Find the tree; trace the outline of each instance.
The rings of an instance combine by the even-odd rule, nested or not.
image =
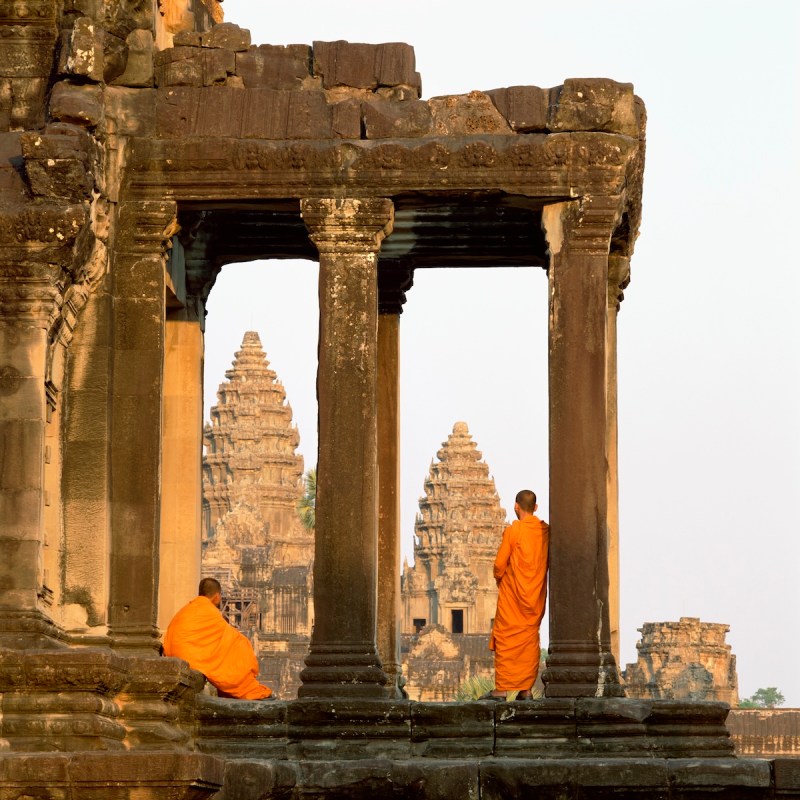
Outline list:
[[[739,705],[740,708],[774,708],[783,704],[785,701],[784,695],[775,687],[768,687],[764,688],[759,688],[750,698],[746,698],[741,701]]]
[[[315,530],[315,524],[316,481],[316,468],[312,468],[305,473],[304,478],[305,490],[297,506],[299,516],[304,527],[308,530]]]

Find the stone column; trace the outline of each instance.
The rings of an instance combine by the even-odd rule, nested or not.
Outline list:
[[[111,534],[109,631],[114,649],[146,653],[158,649],[157,609],[161,476],[162,410],[165,309],[165,269],[167,245],[176,228],[174,202],[123,202],[117,215],[117,245],[112,264],[114,307],[112,345],[111,444]]]
[[[203,401],[203,367],[204,347],[203,334],[199,321],[190,319],[185,311],[172,312],[166,319],[164,362],[160,547],[158,628],[164,630],[176,612],[196,594],[200,578],[201,544]]]
[[[378,652],[387,677],[389,694],[398,698],[406,696],[402,686],[402,671],[400,655],[400,556],[401,551],[400,520],[400,485],[399,342],[400,320],[406,292],[413,282],[413,272],[409,269],[394,269],[382,263],[378,278],[378,469],[379,479],[377,640]]]
[[[623,295],[623,290],[629,280],[630,258],[613,253],[609,258],[607,303],[607,414],[608,436],[607,441],[608,463],[608,490],[607,495],[609,586],[609,607],[611,651],[618,666],[620,662],[620,583],[619,560],[619,508],[618,485],[618,413],[617,390],[617,315]]]
[[[545,207],[542,218],[550,255],[549,367],[550,445],[550,642],[548,664],[544,677],[547,697],[622,696],[618,670],[611,652],[609,600],[607,446],[608,431],[606,386],[608,260],[610,239],[617,215],[616,198],[588,198]]]
[[[50,204],[15,206],[4,201],[0,210],[0,646],[16,648],[49,647],[63,635],[46,610],[51,597],[44,585],[43,562],[45,490],[46,424],[57,402],[57,392],[48,375],[51,335],[61,324],[76,239],[86,223],[85,211],[77,205]]]
[[[23,301],[18,314],[10,314],[7,303],[3,303],[3,318],[0,322],[0,452],[3,456],[0,477],[0,644],[7,646],[36,646],[48,626],[38,609],[38,595],[41,579],[44,494],[44,447],[46,407],[45,372],[47,341],[46,323],[50,304],[32,290],[26,299],[15,293]],[[39,312],[28,312],[24,299]]]
[[[111,340],[113,301],[106,280],[100,290],[89,299],[70,349],[66,380],[68,399],[64,409],[62,490],[63,496],[63,567],[64,571],[63,624],[73,639],[90,637],[91,644],[108,643],[102,639],[107,633],[108,587],[109,579],[110,430]]]
[[[382,239],[390,232],[393,221],[393,203],[384,199],[312,199],[301,201],[302,217],[319,252],[320,335],[317,383],[319,444],[318,459],[314,578],[315,623],[299,697],[384,697],[386,679],[376,650],[376,585],[378,484],[377,467],[377,255]]]

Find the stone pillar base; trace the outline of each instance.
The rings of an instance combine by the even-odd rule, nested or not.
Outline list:
[[[65,647],[66,635],[63,630],[41,612],[37,610],[22,611],[0,610],[0,648],[8,648],[14,650],[37,649],[59,649]]]
[[[542,677],[545,688],[545,694],[547,698],[610,697],[624,697],[624,690],[621,684],[618,669],[612,654],[589,647],[584,643],[551,643],[547,660],[547,667]]]
[[[312,644],[308,655],[305,660],[306,667],[301,673],[302,684],[298,690],[298,697],[383,698],[387,696],[386,677],[376,652],[374,643],[366,642],[360,645],[351,643],[333,644]]]
[[[127,655],[148,655],[159,654],[161,646],[158,627],[152,626],[145,626],[125,627],[115,626],[110,633],[113,649]]]

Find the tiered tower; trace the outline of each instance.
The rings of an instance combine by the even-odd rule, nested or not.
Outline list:
[[[403,615],[403,633],[413,633],[430,624],[440,624],[449,632],[459,634],[489,634],[496,607],[497,592],[493,572],[493,564],[506,522],[506,514],[500,504],[494,481],[464,422],[456,422],[452,433],[437,454],[438,461],[432,462],[424,487],[425,494],[419,501],[420,510],[415,523],[414,567],[404,564],[402,580]]]
[[[726,702],[735,707],[739,703],[736,658],[725,639],[730,627],[725,624],[701,622],[698,618],[681,617],[679,622],[646,623],[638,631],[643,635],[637,644],[638,662],[628,665],[625,675],[627,696],[640,699],[699,700],[713,700]]]
[[[257,333],[249,330],[244,336],[242,345],[217,392],[218,404],[210,410],[211,422],[204,431],[205,453],[203,463],[203,574],[219,579],[223,587],[224,601],[223,610],[230,621],[252,637],[262,662],[262,674],[281,694],[292,693],[313,622],[312,593],[313,533],[302,527],[296,508],[303,491],[303,458],[295,452],[300,440],[283,387],[267,360]],[[297,649],[296,665],[286,663]]]

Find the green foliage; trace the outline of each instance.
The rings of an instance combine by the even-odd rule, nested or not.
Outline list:
[[[458,701],[463,701],[476,700],[484,694],[494,689],[494,682],[489,678],[484,676],[474,675],[467,679],[461,686],[456,693],[455,698]]]
[[[739,708],[774,708],[783,704],[785,701],[784,695],[775,687],[767,687],[765,688],[760,688],[749,698],[744,699],[739,703]]]
[[[495,687],[494,683],[490,678],[483,676],[476,675],[469,678],[464,682],[456,693],[455,700],[460,701],[465,701],[476,700],[488,692],[492,691]],[[519,692],[516,691],[507,692],[506,700],[510,701],[514,700]],[[542,697],[541,693],[535,686],[532,690],[532,695],[533,699],[538,699]]]
[[[313,531],[315,527],[316,478],[316,469],[312,468],[307,471],[304,476],[305,490],[297,506],[298,514],[305,529]]]

